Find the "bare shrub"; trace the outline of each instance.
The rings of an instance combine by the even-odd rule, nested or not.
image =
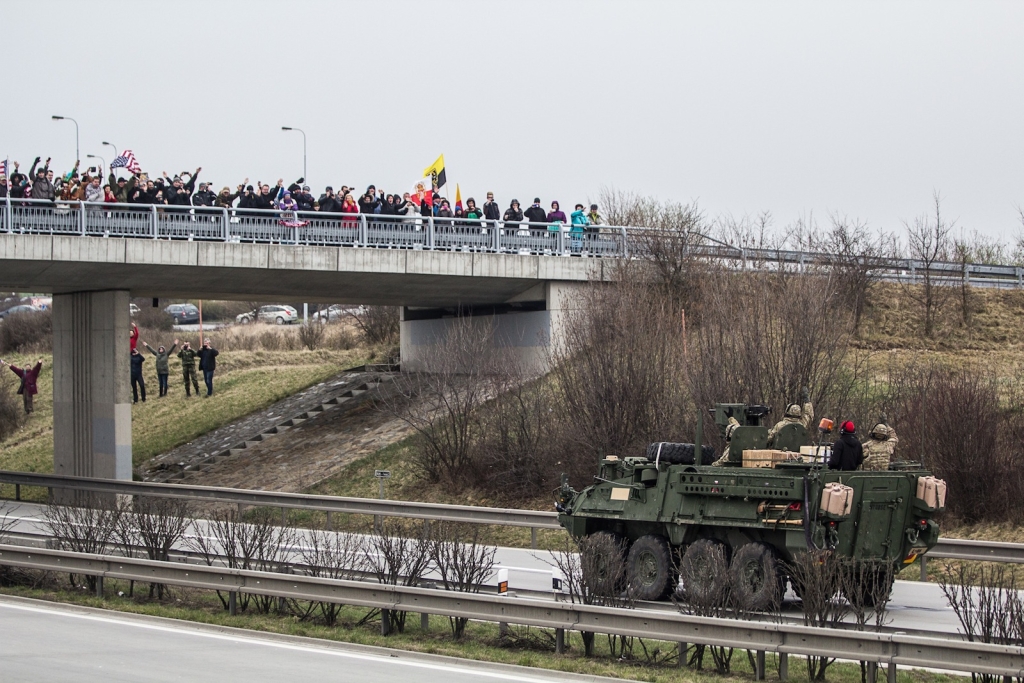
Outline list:
[[[844,579],[845,563],[839,556],[829,551],[815,550],[797,554],[787,568],[794,590],[801,599],[804,625],[819,628],[839,628],[850,611],[849,604],[841,595]],[[829,666],[834,662],[834,658],[811,654],[806,659],[809,679],[813,681],[823,681]]]
[[[845,598],[858,630],[866,630],[870,628],[877,632],[881,631],[887,620],[887,606],[891,597],[895,570],[893,563],[883,560],[858,560],[847,558],[843,561],[842,583],[841,591]],[[868,681],[868,667],[877,664],[860,661],[862,683]]]
[[[122,507],[116,536],[128,555],[137,547],[142,549],[150,560],[169,561],[169,553],[183,538],[192,521],[191,509],[188,501],[179,499],[156,498],[140,496],[126,502]],[[149,597],[163,598],[165,590],[164,584],[150,583]]]
[[[834,278],[826,272],[799,275],[765,268],[745,273],[716,272],[707,286],[708,309],[715,311],[715,315],[706,317],[690,337],[689,383],[696,405],[705,407],[721,401],[767,404],[777,416],[800,395],[802,387],[809,387],[812,401],[830,410],[843,405],[856,377],[857,367],[846,364],[849,343],[852,333],[852,317],[841,305],[841,293]]]
[[[440,576],[442,584],[446,590],[470,593],[478,593],[483,582],[493,573],[496,547],[479,544],[479,529],[477,525],[468,525],[442,522],[435,525],[429,545],[429,556],[434,568]],[[459,639],[463,636],[469,617],[448,617],[454,638]]]
[[[476,409],[489,394],[489,377],[493,370],[492,355],[480,351],[491,346],[491,328],[473,324],[472,318],[457,318],[448,329],[446,335],[431,348],[427,362],[431,373],[403,373],[393,382],[394,392],[381,396],[383,407],[414,429],[417,436],[415,455],[424,477],[433,482],[463,483],[472,473],[473,445],[479,418]]]
[[[190,549],[200,555],[205,563],[212,566],[222,561],[231,568],[261,571],[278,571],[288,557],[288,546],[294,542],[294,530],[289,527],[277,526],[275,511],[268,508],[255,508],[244,519],[235,509],[214,514],[204,526],[195,523],[195,532],[186,538],[186,543]],[[272,596],[241,593],[238,602],[239,608],[244,612],[251,604],[258,613],[266,614],[272,610],[276,598]],[[225,609],[229,606],[227,598],[218,590],[218,595]]]
[[[0,372],[0,442],[8,438],[24,423],[24,413],[22,407],[22,399],[17,393],[18,384],[11,372]]]
[[[936,264],[950,259],[950,233],[953,226],[944,219],[941,210],[941,197],[936,193],[933,198],[934,204],[934,215],[925,214],[916,218],[910,223],[905,223],[910,258],[920,261],[922,266],[917,278],[904,283],[906,295],[917,303],[921,309],[923,317],[923,332],[925,337],[932,338],[934,334],[938,312],[944,307],[953,291],[950,287],[944,287],[934,270]]]
[[[50,310],[40,312],[14,313],[5,318],[0,326],[0,353],[38,353],[52,350],[52,315]]]
[[[325,335],[323,346],[327,348],[338,350],[349,350],[357,347],[357,341],[354,334],[349,328],[339,325],[330,325]]]
[[[613,286],[594,284],[586,287],[570,309],[564,312],[564,331],[561,338],[552,340],[550,355],[554,393],[561,419],[572,423],[565,436],[569,442],[567,469],[578,479],[591,477],[594,460],[598,454],[640,453],[650,441],[679,439],[685,432],[686,401],[684,359],[679,310],[647,284],[639,273],[624,268],[619,283]]]
[[[366,343],[373,345],[385,345],[394,343],[398,340],[400,325],[400,308],[392,306],[364,306],[354,311],[350,311],[348,315],[360,331]]]
[[[301,560],[310,576],[344,580],[355,579],[366,568],[365,549],[362,537],[354,534],[335,533],[319,526],[314,526],[308,532],[300,552]],[[342,606],[336,603],[320,601],[313,604],[314,609],[318,610],[327,626],[335,626]]]
[[[627,567],[626,560],[626,546],[623,539],[607,532],[600,532],[580,538],[567,537],[562,547],[557,551],[552,551],[549,563],[561,576],[571,602],[575,604],[598,605],[627,608],[633,607],[635,601],[630,596],[626,586]],[[583,641],[585,657],[593,656],[595,636],[593,632],[582,631],[581,636]]]
[[[322,346],[326,337],[326,329],[325,324],[315,320],[309,320],[301,324],[298,335],[301,342],[305,348],[311,351],[315,351]]]
[[[732,596],[727,547],[723,544],[707,540],[698,540],[685,551],[680,550],[674,555],[680,581],[679,590],[673,595],[673,601],[681,613],[705,617],[731,617],[732,605]],[[733,648],[698,643],[694,645],[693,653],[688,664],[698,670],[703,670],[706,656],[710,653],[715,671],[719,674],[725,674],[730,671]]]
[[[882,233],[872,234],[864,223],[834,215],[831,219],[831,228],[822,239],[813,240],[809,246],[825,253],[828,258],[827,265],[836,284],[837,293],[842,304],[852,315],[854,330],[859,327],[871,287],[878,280],[881,266],[894,249],[894,239]]]
[[[110,550],[119,526],[122,512],[121,507],[113,503],[105,504],[97,500],[90,506],[79,506],[48,504],[43,513],[44,522],[58,549],[82,553],[97,554],[107,554]],[[96,576],[85,576],[85,583],[90,590],[96,590]],[[76,577],[73,573],[70,577],[72,585],[79,585]]]
[[[381,522],[367,538],[367,567],[380,584],[415,586],[421,581],[430,564],[430,543],[421,540],[423,529],[396,518],[385,518]],[[405,611],[395,611],[385,610],[381,617],[395,627],[399,633],[404,632],[407,615]],[[374,609],[362,621],[370,619],[376,613]]]

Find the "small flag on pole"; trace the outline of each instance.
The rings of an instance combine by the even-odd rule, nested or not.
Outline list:
[[[458,183],[457,186],[456,191],[455,210],[460,213],[463,209],[461,194],[460,189]]]
[[[125,168],[133,174],[138,173],[142,170],[131,150],[124,150],[122,154],[115,158],[109,167],[111,171],[116,168]]]
[[[431,177],[433,186],[438,189],[444,186],[446,182],[445,165],[443,154],[438,157],[438,159],[432,165],[427,167],[424,171],[424,177]]]
[[[5,177],[8,175],[9,167],[9,161],[10,160],[6,159],[0,162],[0,175]]]

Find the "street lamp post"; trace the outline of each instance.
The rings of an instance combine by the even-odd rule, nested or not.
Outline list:
[[[112,148],[114,152],[114,157],[112,158],[116,159],[119,154],[118,152],[118,148],[112,143],[107,141],[105,141],[101,144],[105,146],[109,146]]]
[[[76,161],[80,161],[79,138],[79,126],[76,120],[72,118],[68,117],[54,115],[52,118],[54,120],[66,120],[71,121],[75,124],[76,132],[76,155],[75,157]]]
[[[308,181],[307,173],[306,154],[306,134],[301,129],[290,127],[283,126],[282,129],[284,131],[297,131],[302,133],[303,139],[303,178]]]
[[[102,180],[103,172],[104,168],[106,168],[106,164],[104,158],[98,155],[90,154],[86,154],[87,158],[96,158],[100,160],[101,164],[100,171],[99,169],[99,174]]]

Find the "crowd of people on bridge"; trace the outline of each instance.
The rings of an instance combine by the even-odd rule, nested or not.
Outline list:
[[[275,185],[259,182],[250,185],[248,177],[232,191],[228,185],[216,192],[214,183],[199,180],[202,167],[170,176],[165,172],[154,178],[141,172],[120,176],[110,171],[106,184],[102,182],[102,167],[91,167],[80,174],[80,163],[64,175],[56,176],[50,166],[51,159],[36,157],[26,175],[16,160],[6,174],[0,172],[0,198],[90,202],[99,203],[271,210],[286,212],[321,212],[353,216],[364,214],[403,217],[431,216],[435,217],[548,225],[550,230],[558,230],[564,225],[577,235],[591,227],[605,224],[596,205],[578,203],[568,217],[555,200],[546,209],[538,196],[525,210],[515,198],[502,210],[491,191],[481,205],[472,196],[462,205],[458,203],[454,206],[435,189],[424,195],[380,192],[372,183],[363,193],[342,184],[337,191],[330,185],[317,198],[303,177],[288,185],[280,178]]]

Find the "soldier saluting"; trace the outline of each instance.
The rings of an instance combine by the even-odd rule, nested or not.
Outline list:
[[[176,356],[181,360],[184,383],[187,397],[191,396],[190,380],[195,390],[196,395],[199,396],[199,390],[196,371],[196,361],[197,355],[196,351],[192,349],[189,341],[182,342],[182,347]],[[177,345],[179,340],[175,339]]]

